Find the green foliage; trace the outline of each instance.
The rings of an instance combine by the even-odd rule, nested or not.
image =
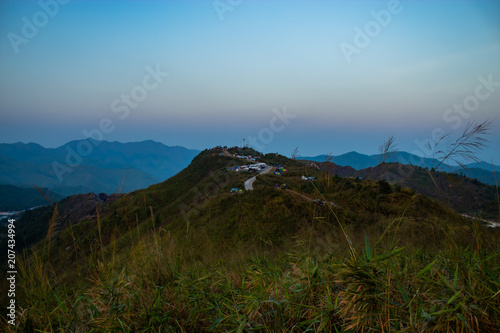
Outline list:
[[[380,193],[385,195],[390,194],[392,193],[392,189],[390,185],[387,181],[383,180],[380,180],[377,182],[379,187],[379,191]]]
[[[457,174],[441,172],[435,172],[417,167],[405,166],[403,170],[408,177],[403,177],[400,172],[402,165],[394,163],[381,165],[376,167],[358,171],[359,174],[365,178],[388,181],[396,191],[396,186],[401,186],[401,188],[410,188],[414,191],[428,196],[446,204],[461,213],[472,215],[479,213],[486,219],[493,219],[498,217],[498,204],[496,198],[496,186],[487,185],[470,178],[464,178]]]

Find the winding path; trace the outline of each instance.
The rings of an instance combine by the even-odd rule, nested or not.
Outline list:
[[[257,176],[254,176],[244,182],[245,190],[249,191],[252,190],[253,190],[253,183],[256,179]],[[273,168],[274,167],[267,165],[264,169],[259,172],[259,176],[261,174],[265,174],[272,170]]]
[[[493,228],[500,227],[500,223],[494,221],[482,219],[477,217],[475,217],[465,214],[460,214],[460,215],[472,220],[476,220],[476,219],[480,221],[488,227]]]

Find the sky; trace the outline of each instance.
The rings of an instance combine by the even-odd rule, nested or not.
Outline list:
[[[500,165],[500,1],[353,1],[244,0],[94,1],[43,0],[37,1],[2,1],[0,8],[0,143],[35,142],[49,148],[88,137],[123,142],[154,140],[172,146],[202,149],[218,145],[239,145],[243,142],[263,152],[278,152],[289,156],[296,146],[303,157],[329,153],[336,155],[352,151],[373,155],[390,135],[395,135],[398,149],[429,157],[433,154],[427,147],[439,133],[450,133],[451,139],[460,136],[468,122],[493,121],[488,147],[477,157]]]

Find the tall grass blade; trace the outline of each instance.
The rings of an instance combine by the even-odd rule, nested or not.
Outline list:
[[[365,233],[365,253],[366,257],[370,262],[373,258],[373,254],[371,246],[367,235]]]

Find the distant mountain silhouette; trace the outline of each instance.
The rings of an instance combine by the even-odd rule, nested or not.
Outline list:
[[[396,152],[385,162],[393,162],[422,167],[427,167],[430,169],[439,167],[440,171],[452,172],[464,175],[471,178],[474,178],[486,184],[495,185],[495,176],[493,172],[493,168],[491,163],[483,162],[466,164],[467,170],[457,166],[451,166],[445,163],[439,164],[438,159],[427,158],[423,158],[416,155],[405,152]],[[300,159],[318,162],[325,162],[328,156],[330,162],[340,166],[349,166],[357,170],[364,169],[377,166],[381,160],[381,154],[367,155],[361,154],[353,151],[342,155],[334,156],[321,155],[312,157],[300,157]],[[500,171],[500,166],[494,165],[495,171]]]
[[[200,151],[177,146],[171,147],[152,141],[127,143],[100,141],[81,140],[70,142],[58,148],[45,148],[35,143],[0,144],[0,184],[14,185],[23,187],[35,185],[41,187],[45,187],[55,192],[65,196],[74,194],[91,192],[100,193],[130,192],[165,180],[185,168]]]

